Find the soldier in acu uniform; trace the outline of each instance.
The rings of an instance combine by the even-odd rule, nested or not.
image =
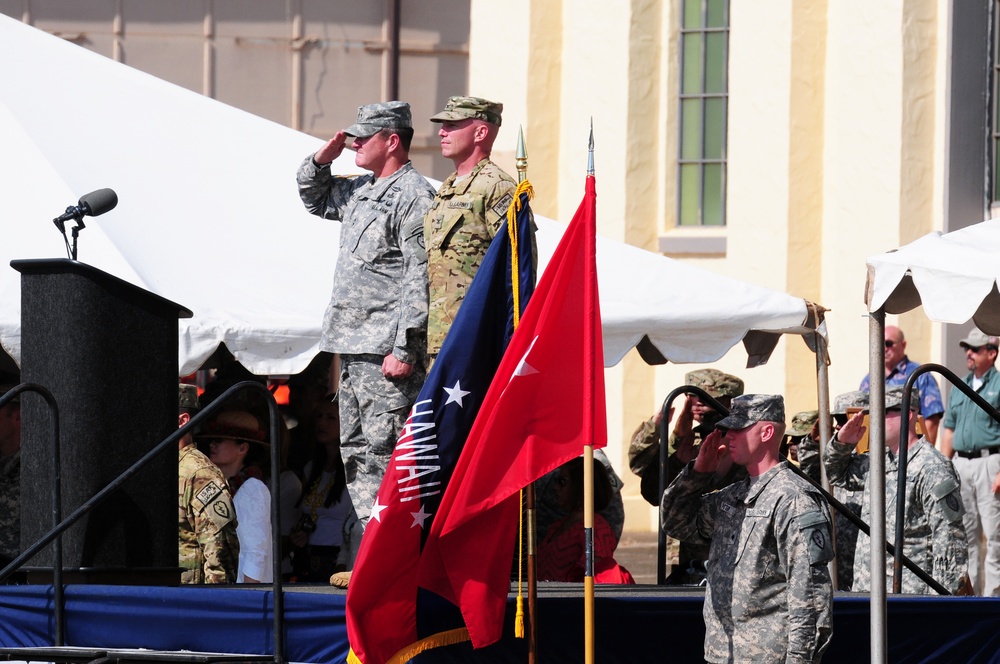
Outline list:
[[[456,170],[442,184],[426,217],[424,228],[429,286],[428,352],[432,360],[437,356],[446,335],[493,238],[506,222],[506,215],[516,188],[516,181],[489,159],[501,124],[502,104],[475,97],[452,96],[448,101],[444,110],[431,118],[432,122],[440,123],[439,135],[443,157],[453,160]],[[536,254],[533,220],[530,240],[534,258]]]
[[[296,174],[301,200],[312,214],[341,222],[340,241],[332,296],[325,317],[321,349],[341,355],[340,389],[341,450],[349,493],[358,517],[354,541],[360,541],[397,438],[425,377],[427,314],[427,255],[424,248],[423,222],[435,194],[426,179],[413,168],[408,155],[413,133],[410,108],[406,102],[397,101],[361,106],[355,124],[339,132],[316,153],[305,158]],[[355,163],[373,173],[361,176],[333,176],[329,164],[342,153],[348,136],[354,137]],[[331,582],[346,587],[350,574],[345,572]]]
[[[703,612],[706,625],[705,658],[707,662],[819,662],[832,636],[832,586],[826,563],[833,558],[828,509],[822,494],[799,476],[777,455],[785,428],[783,398],[777,395],[744,395],[734,399],[730,415],[717,424],[718,430],[709,435],[700,447],[698,457],[686,466],[664,494],[661,509],[662,526],[672,537],[710,544],[708,583]],[[731,456],[733,462],[745,466],[750,477],[713,493],[704,494],[722,458]]]
[[[236,532],[236,515],[229,489],[223,474],[194,444],[190,435],[186,435],[179,442],[179,564],[182,569],[181,582],[186,584],[209,583],[216,584],[236,582],[239,552],[239,544]],[[196,386],[181,384],[179,388],[179,426],[186,424],[199,406]]]
[[[916,436],[916,416],[922,402],[915,393],[910,403],[907,475],[905,489],[905,512],[903,553],[952,593],[967,594],[967,551],[963,521],[964,512],[958,475],[950,462],[925,438]],[[857,455],[852,452],[864,433],[863,413],[857,413],[840,429],[825,452],[824,461],[831,484],[864,491],[860,518],[871,524],[871,497],[868,483],[870,464],[869,454]],[[889,386],[885,392],[885,441],[886,445],[885,478],[886,533],[889,538],[894,538],[896,509],[899,441],[903,386]],[[870,565],[870,539],[860,532],[857,543],[852,590],[867,591],[871,588]],[[926,584],[908,570],[903,569],[902,593],[932,594]],[[886,555],[887,584],[891,590],[892,558]]]

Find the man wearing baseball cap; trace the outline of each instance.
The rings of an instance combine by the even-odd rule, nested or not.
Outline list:
[[[969,574],[976,595],[1000,596],[1000,460],[1000,425],[959,390],[953,389],[950,394],[948,407],[942,425],[941,450],[952,459],[961,481],[961,490],[965,511],[965,530],[968,553]],[[963,380],[995,408],[1000,408],[1000,378],[994,365],[998,354],[999,338],[974,327],[959,345],[965,350],[967,367],[971,371]]]
[[[363,530],[405,418],[420,389],[425,373],[427,310],[427,257],[423,243],[423,221],[433,199],[433,188],[411,165],[408,154],[413,133],[410,107],[406,102],[394,101],[360,106],[355,123],[339,132],[314,154],[305,158],[296,174],[300,196],[307,209],[317,216],[342,222],[332,296],[326,311],[320,350],[340,354],[340,383],[341,449],[350,495]],[[354,137],[355,164],[372,172],[361,176],[338,176],[331,173],[331,164],[344,150],[347,137]]]
[[[832,636],[832,586],[827,564],[833,557],[829,512],[823,495],[778,457],[785,427],[783,398],[779,395],[745,395],[734,398],[730,413],[704,441],[695,460],[688,464],[666,491],[661,504],[661,521],[667,533],[680,539],[710,544],[708,583],[703,612],[706,628],[704,659],[709,662],[729,662],[738,654],[741,661],[819,661]],[[721,461],[727,458],[746,468],[749,477],[713,493],[704,493]]]
[[[424,229],[429,287],[429,302],[427,346],[431,360],[435,358],[493,238],[504,225],[517,183],[490,159],[502,119],[503,104],[479,97],[451,96],[443,110],[429,119],[438,124],[442,155],[453,162],[456,170],[442,184],[425,219]],[[536,257],[533,220],[529,240]]]
[[[907,439],[908,457],[905,494],[901,497],[897,495],[899,439],[903,414],[903,386],[888,386],[885,391],[885,432],[886,454],[884,465],[885,483],[886,532],[890,540],[894,537],[897,499],[906,501],[905,512],[903,553],[954,594],[966,594],[967,564],[960,482],[953,466],[926,438],[916,434],[916,421],[921,405],[920,395],[914,391],[909,405]],[[865,432],[863,411],[853,415],[839,430],[823,454],[829,482],[834,486],[863,491],[860,518],[871,524],[871,496],[869,484],[870,454],[854,454],[855,447]],[[871,590],[871,545],[868,535],[860,531],[858,535],[852,586],[839,589],[865,592]],[[902,593],[933,594],[933,590],[908,570],[903,570]],[[887,582],[891,588],[892,572],[891,556],[886,555]]]

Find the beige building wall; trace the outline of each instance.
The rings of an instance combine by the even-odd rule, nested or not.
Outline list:
[[[536,210],[567,222],[581,199],[586,135],[593,117],[596,146],[599,233],[655,251],[677,236],[724,240],[724,249],[673,257],[713,271],[799,296],[827,307],[831,357],[831,395],[855,389],[868,369],[868,322],[863,298],[866,256],[886,251],[942,226],[942,206],[947,0],[901,0],[873,3],[862,0],[730,0],[727,228],[682,230],[675,227],[679,0],[618,0],[604,2],[472,1],[470,45],[470,87],[507,104],[505,122],[523,125],[531,158],[530,175],[538,191]],[[608,373],[609,453],[626,482],[627,528],[655,528],[656,512],[638,496],[638,484],[627,468],[627,441],[635,427],[658,408],[664,396],[700,365],[648,367],[633,353]],[[748,391],[785,393],[788,414],[816,407],[816,358],[797,337],[781,340],[768,365],[747,371],[742,346],[712,365],[745,378]],[[905,328],[910,356],[919,361],[939,361],[940,330],[918,311],[888,320]],[[500,142],[516,140],[516,126]]]

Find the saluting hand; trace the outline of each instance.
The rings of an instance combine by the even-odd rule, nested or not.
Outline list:
[[[728,446],[724,439],[723,432],[716,429],[703,441],[699,449],[699,453],[695,460],[694,470],[698,472],[716,472],[723,460],[729,456]]]
[[[340,131],[313,155],[313,159],[316,164],[323,165],[330,163],[339,157],[342,153],[346,145],[347,135],[342,131]]]
[[[863,422],[866,412],[860,411],[852,416],[840,429],[836,436],[837,442],[850,445],[856,445],[862,438],[867,429],[863,426]]]

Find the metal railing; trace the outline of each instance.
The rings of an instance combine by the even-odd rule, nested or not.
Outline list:
[[[940,374],[966,395],[969,399],[983,410],[1000,425],[1000,412],[974,390],[962,379],[944,366],[930,363],[922,365],[911,373],[904,385],[903,398],[903,410],[908,413],[914,384],[920,375],[933,371]],[[894,539],[897,550],[901,550],[903,543],[903,527],[905,515],[905,500],[900,500],[898,496],[905,496],[905,486],[908,458],[909,417],[901,417],[900,426],[900,443],[898,457],[896,524]],[[901,593],[901,571],[899,561],[895,560],[893,568],[893,593]]]
[[[61,518],[61,474],[59,418],[58,406],[52,394],[47,388],[35,383],[21,383],[0,397],[0,408],[19,395],[28,392],[34,392],[43,397],[49,409],[51,430],[51,457],[53,484],[52,501],[51,505],[53,529],[57,528]],[[62,577],[62,542],[57,533],[53,547],[53,575],[55,626],[54,645],[61,646],[65,638],[64,623],[64,601]],[[0,584],[16,571],[30,557],[22,554],[0,571]]]
[[[659,488],[661,500],[667,486],[667,461],[669,450],[669,438],[668,433],[669,419],[668,415],[674,399],[681,394],[694,394],[703,402],[724,416],[729,415],[729,409],[701,389],[693,386],[681,386],[670,392],[664,402],[661,412],[660,435],[660,467]],[[789,467],[800,477],[807,481],[822,493],[832,507],[843,515],[863,532],[870,537],[870,526],[817,482],[803,472],[797,465],[789,463]],[[911,571],[939,594],[947,595],[952,594],[928,573],[903,554],[896,556],[895,551],[902,551],[901,542],[897,541],[896,546],[886,543],[886,550],[897,561]],[[662,520],[658,514],[657,585],[664,585],[666,580],[666,560],[667,538],[662,526]],[[904,466],[900,467],[900,476],[904,471]]]
[[[0,572],[0,583],[50,543],[56,541],[53,575],[56,617],[56,646],[64,646],[65,620],[63,605],[62,563],[60,535],[114,492],[155,458],[168,449],[176,449],[176,443],[209,419],[232,397],[245,390],[256,390],[266,395],[270,418],[269,434],[270,438],[271,478],[272,575],[274,644],[273,660],[278,664],[285,664],[283,595],[281,581],[280,505],[277,499],[280,494],[280,412],[272,395],[265,385],[255,381],[243,381],[232,386],[132,465],[63,520],[59,518],[61,477],[59,467],[58,414],[53,396],[43,387],[32,384],[21,384],[0,398],[0,406],[22,391],[36,391],[45,397],[53,414],[53,470],[54,486],[53,509],[53,528],[19,555]]]

